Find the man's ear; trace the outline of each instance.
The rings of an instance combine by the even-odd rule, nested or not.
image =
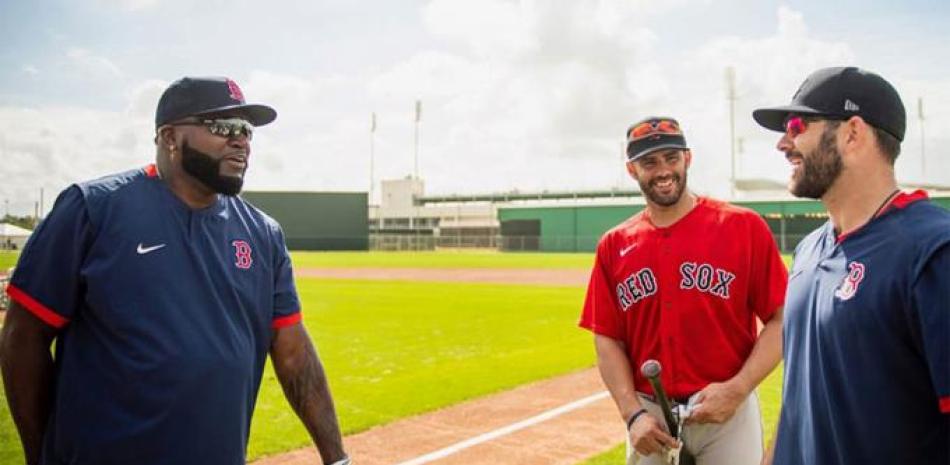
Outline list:
[[[156,137],[155,139],[156,145],[160,145],[170,150],[176,145],[174,137],[174,129],[170,126],[166,125],[159,127],[156,131]]]
[[[687,149],[686,149],[683,154],[684,158],[685,168],[688,169],[690,168],[692,157],[691,150]]]
[[[840,124],[839,130],[844,131],[838,137],[837,144],[843,155],[855,153],[859,154],[868,152],[868,148],[876,147],[876,139],[874,133],[874,128],[859,116],[853,116]]]
[[[875,142],[874,135],[874,128],[869,124],[860,116],[853,116],[844,123],[847,129],[845,142],[848,143],[856,142],[860,144],[865,145],[870,142]]]
[[[632,161],[627,161],[625,164],[628,173],[634,180],[638,180],[639,175],[637,169],[636,162]]]

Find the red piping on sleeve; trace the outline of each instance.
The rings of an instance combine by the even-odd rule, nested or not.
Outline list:
[[[157,168],[155,164],[148,164],[144,169],[146,176],[150,178],[153,178],[158,176],[158,172]]]
[[[12,285],[8,285],[6,291],[8,295],[26,309],[32,313],[38,318],[52,327],[59,329],[67,324],[69,320],[61,316],[54,311],[45,306],[31,297],[23,291]]]
[[[939,399],[939,403],[940,411],[943,413],[950,413],[950,396],[946,396]]]
[[[277,318],[273,320],[272,325],[272,329],[279,329],[291,326],[301,321],[302,315],[300,311],[291,315],[286,316]]]

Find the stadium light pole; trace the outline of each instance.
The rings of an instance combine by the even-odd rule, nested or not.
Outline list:
[[[918,115],[920,126],[921,150],[921,183],[925,184],[926,175],[925,152],[925,143],[924,126],[925,118],[923,108],[923,104],[922,97],[918,97]]]
[[[419,180],[419,130],[421,119],[422,105],[421,100],[416,100],[415,103],[414,140],[414,178]]]
[[[731,172],[730,179],[731,196],[734,200],[736,196],[736,155],[735,132],[735,117],[734,119],[736,97],[735,90],[735,69],[730,65],[726,70],[727,98],[729,102],[730,145],[731,163]]]
[[[377,123],[376,122],[376,113],[372,112],[371,116],[370,139],[370,153],[369,168],[370,174],[369,184],[368,203],[371,204],[373,200],[374,188],[375,181],[374,174],[374,158],[375,136]]]

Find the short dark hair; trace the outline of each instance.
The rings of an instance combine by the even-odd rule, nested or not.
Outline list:
[[[878,146],[887,161],[893,166],[901,150],[901,142],[895,137],[885,130],[872,126]]]
[[[901,141],[888,132],[872,125],[868,124],[872,129],[878,146],[885,159],[893,166],[901,150]],[[826,130],[833,131],[843,122],[839,120],[826,120]]]

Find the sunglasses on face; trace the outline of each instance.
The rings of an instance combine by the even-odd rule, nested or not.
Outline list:
[[[800,135],[806,131],[809,124],[821,120],[829,120],[842,121],[847,119],[843,117],[827,116],[811,116],[807,117],[794,115],[788,118],[785,123],[785,132],[789,138],[794,138]]]
[[[227,138],[245,136],[248,140],[252,139],[254,129],[252,123],[240,118],[220,118],[218,119],[205,119],[197,121],[189,121],[174,123],[173,125],[205,126],[211,134]]]
[[[633,127],[628,130],[628,141],[633,141],[645,137],[658,134],[682,135],[682,131],[679,127],[677,122],[669,119],[662,119],[643,122]]]
[[[794,138],[805,132],[807,128],[807,121],[803,117],[799,116],[794,116],[787,119],[785,123],[785,132],[789,138]]]

